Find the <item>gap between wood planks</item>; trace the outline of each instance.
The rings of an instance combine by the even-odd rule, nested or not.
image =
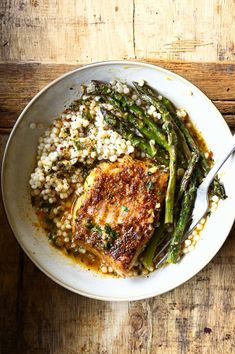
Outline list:
[[[0,77],[2,78],[0,89],[0,133],[9,133],[20,113],[30,100],[37,93],[46,85],[61,75],[78,67],[77,65],[65,64],[51,64],[29,63],[0,63]],[[216,63],[180,62],[145,60],[148,62],[170,70],[184,77],[200,88],[213,102],[223,115],[230,128],[235,128],[235,63],[220,62]]]

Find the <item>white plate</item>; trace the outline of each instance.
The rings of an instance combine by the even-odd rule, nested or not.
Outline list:
[[[178,265],[170,265],[163,269],[152,273],[148,278],[144,277],[125,279],[105,278],[82,268],[68,257],[64,256],[50,245],[44,232],[33,225],[37,220],[30,202],[29,187],[28,183],[30,174],[34,167],[38,137],[43,133],[43,129],[30,129],[30,123],[43,124],[44,128],[49,125],[56,116],[77,97],[80,84],[87,83],[92,79],[105,80],[109,81],[114,78],[124,79],[128,82],[143,78],[163,95],[172,100],[177,107],[186,109],[191,118],[203,135],[216,159],[231,139],[231,134],[227,125],[219,112],[211,102],[199,89],[183,78],[159,67],[143,63],[120,61],[112,61],[92,64],[75,70],[64,75],[50,84],[34,97],[21,114],[11,134],[5,151],[2,168],[2,185],[3,199],[9,222],[16,237],[22,248],[39,269],[56,282],[70,290],[88,297],[104,300],[133,300],[142,299],[158,295],[173,289],[186,281],[202,269],[214,256],[222,246],[232,226],[234,220],[235,190],[234,186],[235,176],[235,158],[230,158],[223,170],[222,177],[228,197],[225,201],[220,201],[218,209],[209,219],[202,233],[202,238],[195,250],[184,257]]]

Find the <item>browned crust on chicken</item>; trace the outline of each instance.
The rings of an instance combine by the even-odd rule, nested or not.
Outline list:
[[[160,205],[164,199],[168,176],[165,170],[154,167],[149,160],[143,161],[135,160],[130,157],[125,157],[114,163],[102,163],[94,169],[87,179],[84,195],[79,199],[75,207],[74,214],[74,241],[84,247],[89,251],[95,254],[108,264],[112,265],[119,274],[124,275],[130,270],[139,254],[151,237],[155,226],[160,214]]]

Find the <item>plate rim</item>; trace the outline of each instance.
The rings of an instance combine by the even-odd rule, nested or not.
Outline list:
[[[173,71],[163,68],[160,66],[140,61],[124,60],[108,60],[106,61],[99,61],[82,66],[66,72],[42,88],[27,104],[18,117],[7,140],[2,159],[1,170],[1,185],[2,199],[8,222],[12,231],[12,232],[18,243],[23,250],[36,267],[52,280],[61,286],[77,294],[93,299],[105,301],[133,301],[146,299],[161,295],[170,291],[180,286],[196,275],[200,271],[212,260],[222,247],[228,236],[234,223],[235,215],[227,225],[225,235],[226,235],[222,240],[217,250],[213,255],[209,255],[203,263],[194,268],[192,273],[177,285],[169,285],[165,290],[158,293],[154,291],[145,295],[126,297],[115,297],[95,295],[94,293],[87,292],[79,290],[78,289],[68,285],[63,282],[54,275],[53,275],[38,262],[30,252],[26,249],[17,232],[12,225],[10,213],[5,195],[4,180],[5,167],[8,148],[19,124],[27,111],[31,106],[41,95],[58,82],[75,73],[91,67],[104,66],[111,64],[116,65],[121,65],[125,66],[132,65],[147,67],[170,75],[190,86],[200,94],[210,104],[212,109],[219,115],[224,126],[224,127],[232,138],[232,134],[227,124],[222,115],[211,100],[206,95],[202,90],[188,80]],[[232,160],[235,160],[232,156]]]

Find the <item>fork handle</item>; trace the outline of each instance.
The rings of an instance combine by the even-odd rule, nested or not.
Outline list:
[[[229,146],[226,150],[225,152],[214,165],[209,172],[205,178],[202,184],[205,186],[209,187],[215,176],[219,170],[223,165],[229,157],[235,150],[235,135],[233,135],[232,140],[232,141]]]

